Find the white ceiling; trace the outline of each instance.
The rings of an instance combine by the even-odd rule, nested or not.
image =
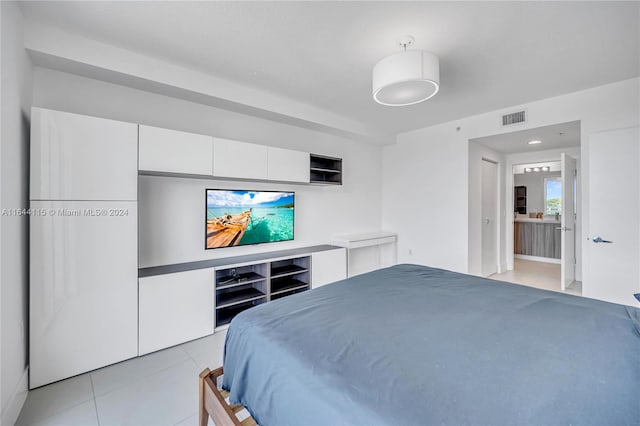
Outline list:
[[[396,133],[634,77],[640,75],[640,2],[263,2],[115,2],[23,2],[21,6],[26,18],[54,25],[89,38],[200,70],[243,85],[269,91],[340,114],[386,133]],[[416,37],[416,47],[434,52],[441,59],[441,90],[433,100],[413,106],[396,108],[377,105],[371,97],[371,69],[380,58],[398,51],[394,40],[405,33]]]
[[[570,122],[518,131],[497,135],[473,139],[472,142],[480,143],[487,147],[499,152],[507,154],[542,151],[563,148],[575,147],[580,145],[580,121]],[[534,140],[541,140],[542,144],[529,145],[528,142]]]

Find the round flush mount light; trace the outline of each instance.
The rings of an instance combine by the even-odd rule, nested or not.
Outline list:
[[[415,41],[412,36],[404,36],[396,42],[404,51],[385,57],[374,66],[372,76],[373,99],[382,105],[393,106],[403,106],[416,104],[428,100],[439,92],[439,58],[430,52],[419,50],[407,50]]]
[[[533,145],[540,144],[543,142],[540,140],[532,140],[528,142],[529,145]]]

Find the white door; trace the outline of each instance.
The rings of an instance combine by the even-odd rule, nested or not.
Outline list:
[[[137,201],[32,201],[30,207],[36,213],[30,219],[30,389],[137,356],[138,327]],[[108,216],[101,215],[104,210]]]
[[[561,158],[562,193],[561,208],[561,288],[564,291],[575,279],[575,220],[576,222],[575,202],[576,160],[562,152]]]
[[[139,125],[139,170],[173,173],[178,173],[213,176],[213,138],[214,137],[143,125]]]
[[[138,164],[138,128],[137,124],[123,122],[33,107],[31,119],[30,176],[30,200],[137,200]]]
[[[213,155],[213,174],[217,177],[222,177],[248,179],[268,179],[268,150],[267,146],[248,143],[218,138],[214,138]]]
[[[640,305],[632,294],[640,292],[640,221],[638,213],[640,208],[640,133],[638,127],[595,133],[589,136],[588,180],[589,184],[588,203],[589,222],[586,234],[589,240],[586,244],[586,255],[583,282],[583,295],[589,297],[635,306]]]
[[[487,160],[482,160],[482,214],[481,218],[482,222],[482,268],[481,272],[483,276],[488,276],[497,272],[497,174],[497,164]]]
[[[312,288],[316,288],[326,284],[345,279],[347,278],[347,248],[336,248],[338,249],[315,252],[311,255],[312,260],[311,271],[311,284]]]
[[[214,329],[214,288],[215,274],[213,268],[208,268],[175,273],[139,278],[139,318],[138,322],[139,330],[139,356],[161,349],[212,334]]]
[[[268,179],[278,181],[300,182],[309,183],[310,177],[310,156],[308,152],[297,151],[286,149],[272,147],[268,147]]]

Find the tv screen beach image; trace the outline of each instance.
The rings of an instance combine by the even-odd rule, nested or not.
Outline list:
[[[206,249],[282,241],[293,240],[294,236],[294,192],[222,190],[215,190],[207,189],[206,194]]]

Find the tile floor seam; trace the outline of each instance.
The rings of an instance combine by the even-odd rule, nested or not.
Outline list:
[[[96,418],[98,426],[100,426],[100,418],[99,414],[96,400],[96,396],[94,387],[92,375],[90,373],[89,375],[89,379],[90,379],[93,397],[93,401],[96,414]]]
[[[125,385],[121,386],[116,389],[113,389],[108,392],[103,394],[93,399],[96,401],[96,408],[97,406],[97,399],[101,399],[106,397],[112,394],[112,393],[121,391],[126,388],[131,386],[136,385],[151,377],[155,376],[168,370],[188,360],[186,358],[181,360],[177,363],[162,369],[155,371],[152,373],[134,380],[130,382]],[[190,356],[189,358],[193,363],[194,361]],[[196,369],[198,368],[196,364]]]
[[[199,371],[200,367],[195,359],[190,353],[185,350],[187,353],[189,357],[195,366]]]
[[[147,378],[174,367],[187,360],[187,359],[194,360],[187,353],[187,358],[182,359],[155,371],[126,383],[112,389],[107,392],[100,394],[99,396],[94,394],[94,399],[102,398],[114,392],[121,390],[126,387],[130,386],[139,382]]]
[[[68,411],[88,402],[93,398],[88,398],[58,410],[54,411],[48,415],[45,416],[41,418],[36,417],[35,421],[32,421],[28,424],[38,423],[42,423],[42,422],[54,417],[66,411]],[[24,425],[27,426],[29,425]]]
[[[185,421],[189,419],[194,416],[194,413],[191,414],[181,419],[173,424],[173,426],[176,426]],[[197,415],[198,413],[196,412],[195,414]]]

